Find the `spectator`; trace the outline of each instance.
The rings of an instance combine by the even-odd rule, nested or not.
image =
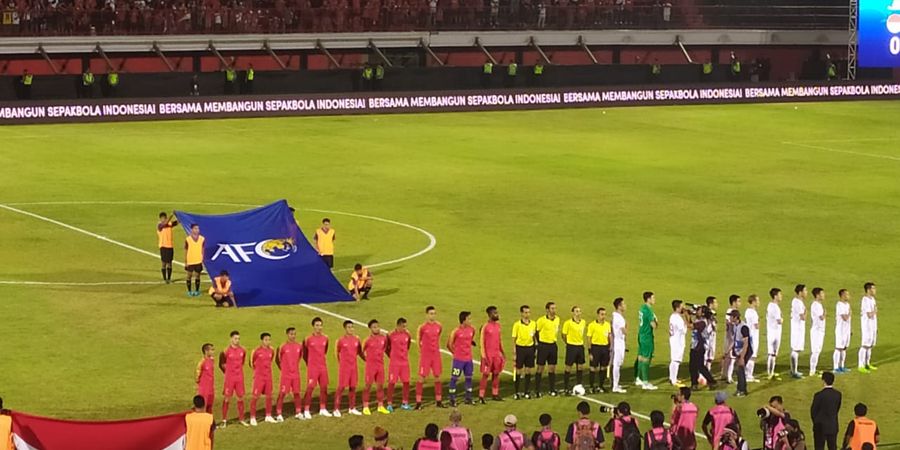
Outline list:
[[[439,438],[439,426],[433,423],[430,423],[426,425],[424,432],[424,437],[417,439],[412,448],[414,450],[439,450],[441,446]]]
[[[618,404],[613,410],[613,416],[607,423],[603,429],[608,433],[613,433],[613,450],[631,450],[640,448],[642,438],[635,419],[631,415],[630,405],[623,401]]]
[[[878,428],[876,422],[866,417],[867,413],[867,406],[861,403],[857,403],[854,408],[855,417],[848,425],[846,430],[842,447],[844,449],[849,448],[852,450],[863,450],[864,446],[868,444],[874,446],[878,444],[880,440],[880,433]]]
[[[815,450],[823,450],[827,443],[829,450],[836,450],[836,440],[839,428],[838,421],[838,415],[840,410],[842,398],[841,392],[833,388],[834,378],[834,374],[830,372],[824,372],[822,376],[824,387],[821,391],[815,394],[811,406],[811,416],[813,424],[814,446]]]
[[[574,422],[567,428],[565,441],[571,448],[582,449],[588,449],[599,448],[604,441],[604,437],[600,425],[596,422],[590,419],[590,406],[586,401],[582,401],[577,404],[576,409],[579,414],[579,419]]]
[[[190,96],[199,96],[199,79],[197,75],[194,75],[192,78],[190,88]]]
[[[719,448],[719,444],[727,426],[734,424],[738,433],[740,430],[740,425],[738,417],[735,411],[726,404],[727,394],[721,391],[716,393],[715,398],[716,405],[709,410],[704,419],[702,425],[702,429],[710,444],[714,448]]]
[[[515,450],[523,448],[526,440],[523,434],[516,429],[517,425],[517,419],[515,415],[510,414],[505,417],[503,422],[505,430],[497,436],[497,438],[493,440],[492,450]]]
[[[467,428],[461,425],[462,415],[458,410],[454,409],[449,416],[450,425],[444,428],[443,431],[449,434],[452,438],[454,447],[457,449],[464,449],[462,450],[473,448],[474,444],[471,431]]]
[[[669,429],[666,429],[664,423],[665,418],[662,411],[655,410],[651,412],[650,416],[651,424],[651,429],[644,434],[644,446],[645,450],[673,450],[673,438]]]
[[[740,431],[740,425],[733,423],[725,427],[717,443],[714,447],[717,450],[749,450],[749,445],[742,437]]]
[[[806,450],[805,440],[805,436],[796,420],[788,419],[785,422],[785,427],[783,432],[779,435],[779,439],[776,445],[776,450]]]
[[[492,434],[486,433],[482,435],[481,440],[481,446],[482,450],[490,450],[493,446],[494,439]]]
[[[531,441],[538,450],[559,450],[561,443],[560,436],[556,432],[552,430],[551,424],[552,418],[550,414],[544,413],[538,418],[541,425],[541,429],[533,433]]]
[[[185,450],[212,450],[212,437],[216,427],[213,415],[207,412],[205,397],[199,395],[193,397],[193,410],[185,415]],[[1,437],[3,432],[0,432]]]
[[[665,1],[662,6],[662,19],[664,28],[669,28],[671,19],[672,7],[672,3],[668,1]]]
[[[545,28],[547,11],[546,6],[543,1],[538,3],[538,14],[537,27],[540,29]]]
[[[350,450],[365,450],[364,441],[364,437],[358,434],[351,436],[348,440],[348,445]]]
[[[440,440],[439,438],[440,446],[440,450],[454,450],[457,448],[454,446],[453,437],[448,432],[442,431],[440,435]],[[467,449],[470,447],[464,447]]]
[[[674,435],[675,440],[680,443],[680,450],[695,450],[697,446],[695,434],[695,427],[698,414],[698,409],[696,405],[690,401],[692,392],[690,388],[686,387],[681,387],[678,394],[675,397],[675,404],[671,418],[671,431]]]
[[[388,431],[379,426],[374,427],[373,435],[374,443],[372,447],[368,447],[368,450],[392,450],[388,445],[389,439],[389,435]]]

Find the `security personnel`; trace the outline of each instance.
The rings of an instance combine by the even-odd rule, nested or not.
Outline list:
[[[193,398],[193,410],[185,415],[185,450],[212,450],[212,438],[215,428],[214,419],[212,414],[206,412],[206,407],[205,400],[203,396],[198,395]]]
[[[651,63],[650,70],[651,81],[657,81],[659,78],[661,74],[661,65],[655,59],[652,65]]]
[[[731,52],[730,59],[730,72],[732,81],[736,81],[740,79],[741,73],[741,64],[734,53],[735,52]]]
[[[708,60],[702,64],[702,76],[704,81],[708,81],[711,78],[713,69],[713,64]]]
[[[226,67],[224,72],[225,76],[225,94],[233,94],[235,91],[234,87],[236,78],[236,72],[232,66]]]
[[[515,84],[515,80],[517,75],[517,62],[511,62],[507,68],[507,86],[512,88]]]
[[[490,87],[493,70],[493,63],[489,60],[484,63],[481,76],[482,80],[482,87]]]
[[[864,444],[869,443],[875,448],[880,440],[880,433],[878,428],[876,422],[866,417],[867,411],[867,406],[861,403],[857,403],[854,408],[855,417],[848,425],[841,449],[862,450]]]
[[[837,79],[837,68],[835,63],[829,57],[827,61],[827,79],[829,80],[833,80]]]
[[[385,73],[384,65],[380,64],[376,64],[374,71],[374,90],[382,90],[382,85]]]
[[[87,98],[91,98],[93,93],[94,77],[93,73],[91,71],[88,67],[82,75],[82,93],[83,97]]]
[[[363,68],[362,73],[363,86],[363,90],[372,90],[372,83],[374,72],[372,66],[368,63],[366,63]]]
[[[253,92],[253,84],[255,76],[255,72],[251,63],[245,73],[245,78],[244,82],[245,92],[243,93],[252,94]]]
[[[543,84],[542,82],[544,67],[541,62],[537,62],[533,68],[532,77],[532,81],[534,86],[539,86]]]
[[[33,82],[33,76],[26,68],[20,80],[21,86],[21,98],[26,99],[31,99],[31,89]]]
[[[116,97],[117,92],[117,88],[119,84],[119,75],[116,70],[111,70],[113,71],[108,72],[106,79],[107,83],[107,89],[108,89],[107,93],[109,97]]]

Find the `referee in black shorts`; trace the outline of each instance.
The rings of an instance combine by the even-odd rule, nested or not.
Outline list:
[[[515,399],[530,399],[531,376],[535,366],[535,335],[536,325],[534,321],[530,320],[530,308],[527,304],[520,307],[520,320],[514,323],[512,331],[512,336],[515,340]],[[525,386],[524,391],[520,391],[520,381],[524,374]]]
[[[582,385],[583,375],[582,368],[586,361],[585,355],[584,336],[587,323],[581,317],[581,307],[575,306],[571,310],[572,314],[572,318],[566,321],[562,327],[562,336],[566,345],[566,351],[564,375],[564,392],[568,395],[572,393],[570,384],[571,372],[574,366],[576,374],[576,385]]]
[[[606,320],[606,312],[605,308],[601,307],[597,310],[597,319],[588,324],[587,331],[587,337],[590,343],[590,367],[589,382],[593,393],[606,392],[605,386],[607,371],[610,361],[610,347],[611,323]],[[595,381],[599,375],[599,385],[595,384]]]
[[[544,367],[549,365],[549,370],[548,379],[549,383],[548,394],[555,397],[558,393],[555,389],[556,367],[558,360],[558,350],[557,343],[560,325],[560,319],[556,314],[556,307],[555,303],[551,301],[545,305],[546,315],[539,318],[536,322],[536,334],[538,339],[537,348],[537,371],[535,381],[536,393],[536,397],[541,397],[541,384]]]

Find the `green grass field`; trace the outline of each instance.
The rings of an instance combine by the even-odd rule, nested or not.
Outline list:
[[[773,285],[789,291],[797,282],[827,288],[828,333],[819,368],[831,368],[834,302],[838,288],[851,288],[856,315],[864,281],[878,282],[881,335],[872,361],[882,369],[871,375],[852,374],[838,377],[837,387],[845,393],[841,422],[851,419],[853,403],[863,400],[881,426],[882,442],[896,442],[900,408],[885,391],[900,372],[898,331],[891,325],[900,315],[892,300],[900,293],[896,252],[900,214],[900,132],[895,124],[900,102],[630,108],[532,112],[407,115],[5,127],[0,130],[0,202],[155,253],[154,221],[160,209],[215,213],[242,209],[205,203],[261,204],[284,197],[300,209],[299,220],[309,235],[327,210],[375,216],[419,226],[437,237],[434,251],[404,262],[374,269],[377,285],[369,303],[323,305],[329,311],[363,321],[373,318],[389,323],[404,315],[414,328],[422,321],[424,305],[435,304],[448,331],[460,309],[474,310],[479,324],[487,304],[499,305],[506,335],[521,303],[539,310],[547,299],[556,299],[562,312],[577,304],[590,311],[623,295],[630,304],[628,318],[634,328],[641,291],[656,291],[659,317],[668,318],[671,298],[699,301],[708,295],[765,294]],[[218,310],[203,300],[187,298],[181,282],[168,286],[157,284],[82,286],[1,284],[0,393],[8,408],[60,418],[107,419],[155,415],[186,409],[194,392],[193,371],[205,340],[223,349],[232,329],[241,330],[245,347],[254,348],[259,332],[270,331],[280,342],[284,328],[294,324],[305,336],[315,312],[300,306]],[[157,259],[27,215],[0,208],[0,281],[105,282],[155,281],[160,277]],[[445,424],[447,411],[430,407],[423,412],[264,424],[253,430],[234,425],[216,434],[218,449],[345,448],[347,436],[381,425],[390,430],[394,445],[409,449],[428,421]],[[343,283],[355,261],[372,264],[412,254],[428,246],[429,238],[415,230],[351,215],[329,214],[338,233],[336,265]],[[539,413],[551,412],[559,429],[574,418],[575,398],[543,399],[462,408],[473,433],[498,432],[503,414],[516,413],[524,429],[535,430]],[[730,401],[743,418],[752,445],[761,444],[753,412],[772,395],[781,394],[811,437],[807,408],[821,382],[810,379],[751,385],[751,397]],[[635,411],[670,410],[669,388],[653,392],[593,396],[606,403],[628,399]],[[658,356],[651,374],[663,384],[669,357],[665,332],[657,333]],[[856,316],[848,365],[855,368],[859,324]],[[326,332],[333,338],[340,336],[340,320],[326,315]],[[703,410],[712,404],[712,394],[704,392],[694,397]],[[787,372],[788,350],[784,344],[778,369]],[[511,393],[511,380],[505,379],[503,393]]]

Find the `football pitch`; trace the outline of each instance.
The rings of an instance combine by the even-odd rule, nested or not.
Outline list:
[[[204,341],[224,350],[230,330],[240,330],[247,351],[257,347],[259,334],[267,330],[279,344],[288,325],[307,336],[313,316],[321,316],[332,342],[342,334],[340,316],[364,322],[376,317],[388,329],[402,315],[413,330],[423,321],[425,305],[435,305],[447,337],[460,310],[473,310],[476,327],[484,322],[487,305],[499,305],[508,357],[513,349],[509,331],[521,304],[530,304],[535,319],[548,299],[556,300],[564,320],[574,304],[589,312],[623,295],[628,303],[629,349],[623,376],[630,393],[589,395],[602,402],[628,401],[636,412],[671,411],[666,326],[672,298],[700,303],[708,294],[719,297],[721,322],[729,294],[760,294],[762,317],[771,286],[786,290],[782,313],[789,318],[789,293],[797,282],[827,289],[827,332],[819,369],[830,369],[834,338],[834,305],[839,287],[851,289],[854,334],[846,365],[855,369],[859,338],[859,302],[864,281],[877,282],[881,329],[873,357],[877,373],[839,375],[835,386],[844,393],[840,436],[856,402],[866,402],[887,444],[898,440],[900,409],[892,394],[900,371],[895,299],[900,293],[897,261],[900,215],[900,102],[868,102],[623,108],[545,111],[23,126],[0,128],[0,356],[0,393],[7,408],[44,416],[90,420],[144,417],[188,409],[195,391],[194,372]],[[373,266],[376,285],[368,302],[317,305],[323,312],[300,306],[216,310],[208,297],[186,297],[181,267],[175,266],[175,284],[161,284],[154,226],[160,211],[233,212],[284,198],[298,209],[298,221],[308,237],[325,215],[337,230],[335,274],[344,285],[355,262]],[[390,430],[392,446],[409,449],[429,421],[445,426],[449,410],[430,405],[423,411],[266,424],[249,429],[233,423],[216,433],[216,449],[345,448],[348,435],[362,433],[369,440],[376,424]],[[499,433],[504,414],[515,413],[524,432],[539,428],[537,416],[549,411],[558,431],[575,418],[576,397],[512,401],[512,379],[503,377],[504,402],[460,409],[473,434]],[[781,395],[812,441],[809,404],[822,383],[816,378],[789,380],[749,385],[750,397],[728,400],[739,414],[752,447],[762,445],[754,412],[773,395]],[[657,354],[650,374],[660,390],[644,393],[631,385],[640,293],[646,289],[657,293]],[[789,324],[785,324],[778,370],[787,375]],[[713,402],[711,392],[698,392],[693,399],[704,412]],[[332,393],[338,377],[332,347],[329,354]],[[765,372],[765,357],[757,362],[757,377]],[[808,371],[808,343],[800,367]],[[219,421],[221,392],[213,412]],[[444,386],[450,373],[445,355]],[[685,361],[679,377],[689,377]],[[248,395],[252,372],[246,368]]]

